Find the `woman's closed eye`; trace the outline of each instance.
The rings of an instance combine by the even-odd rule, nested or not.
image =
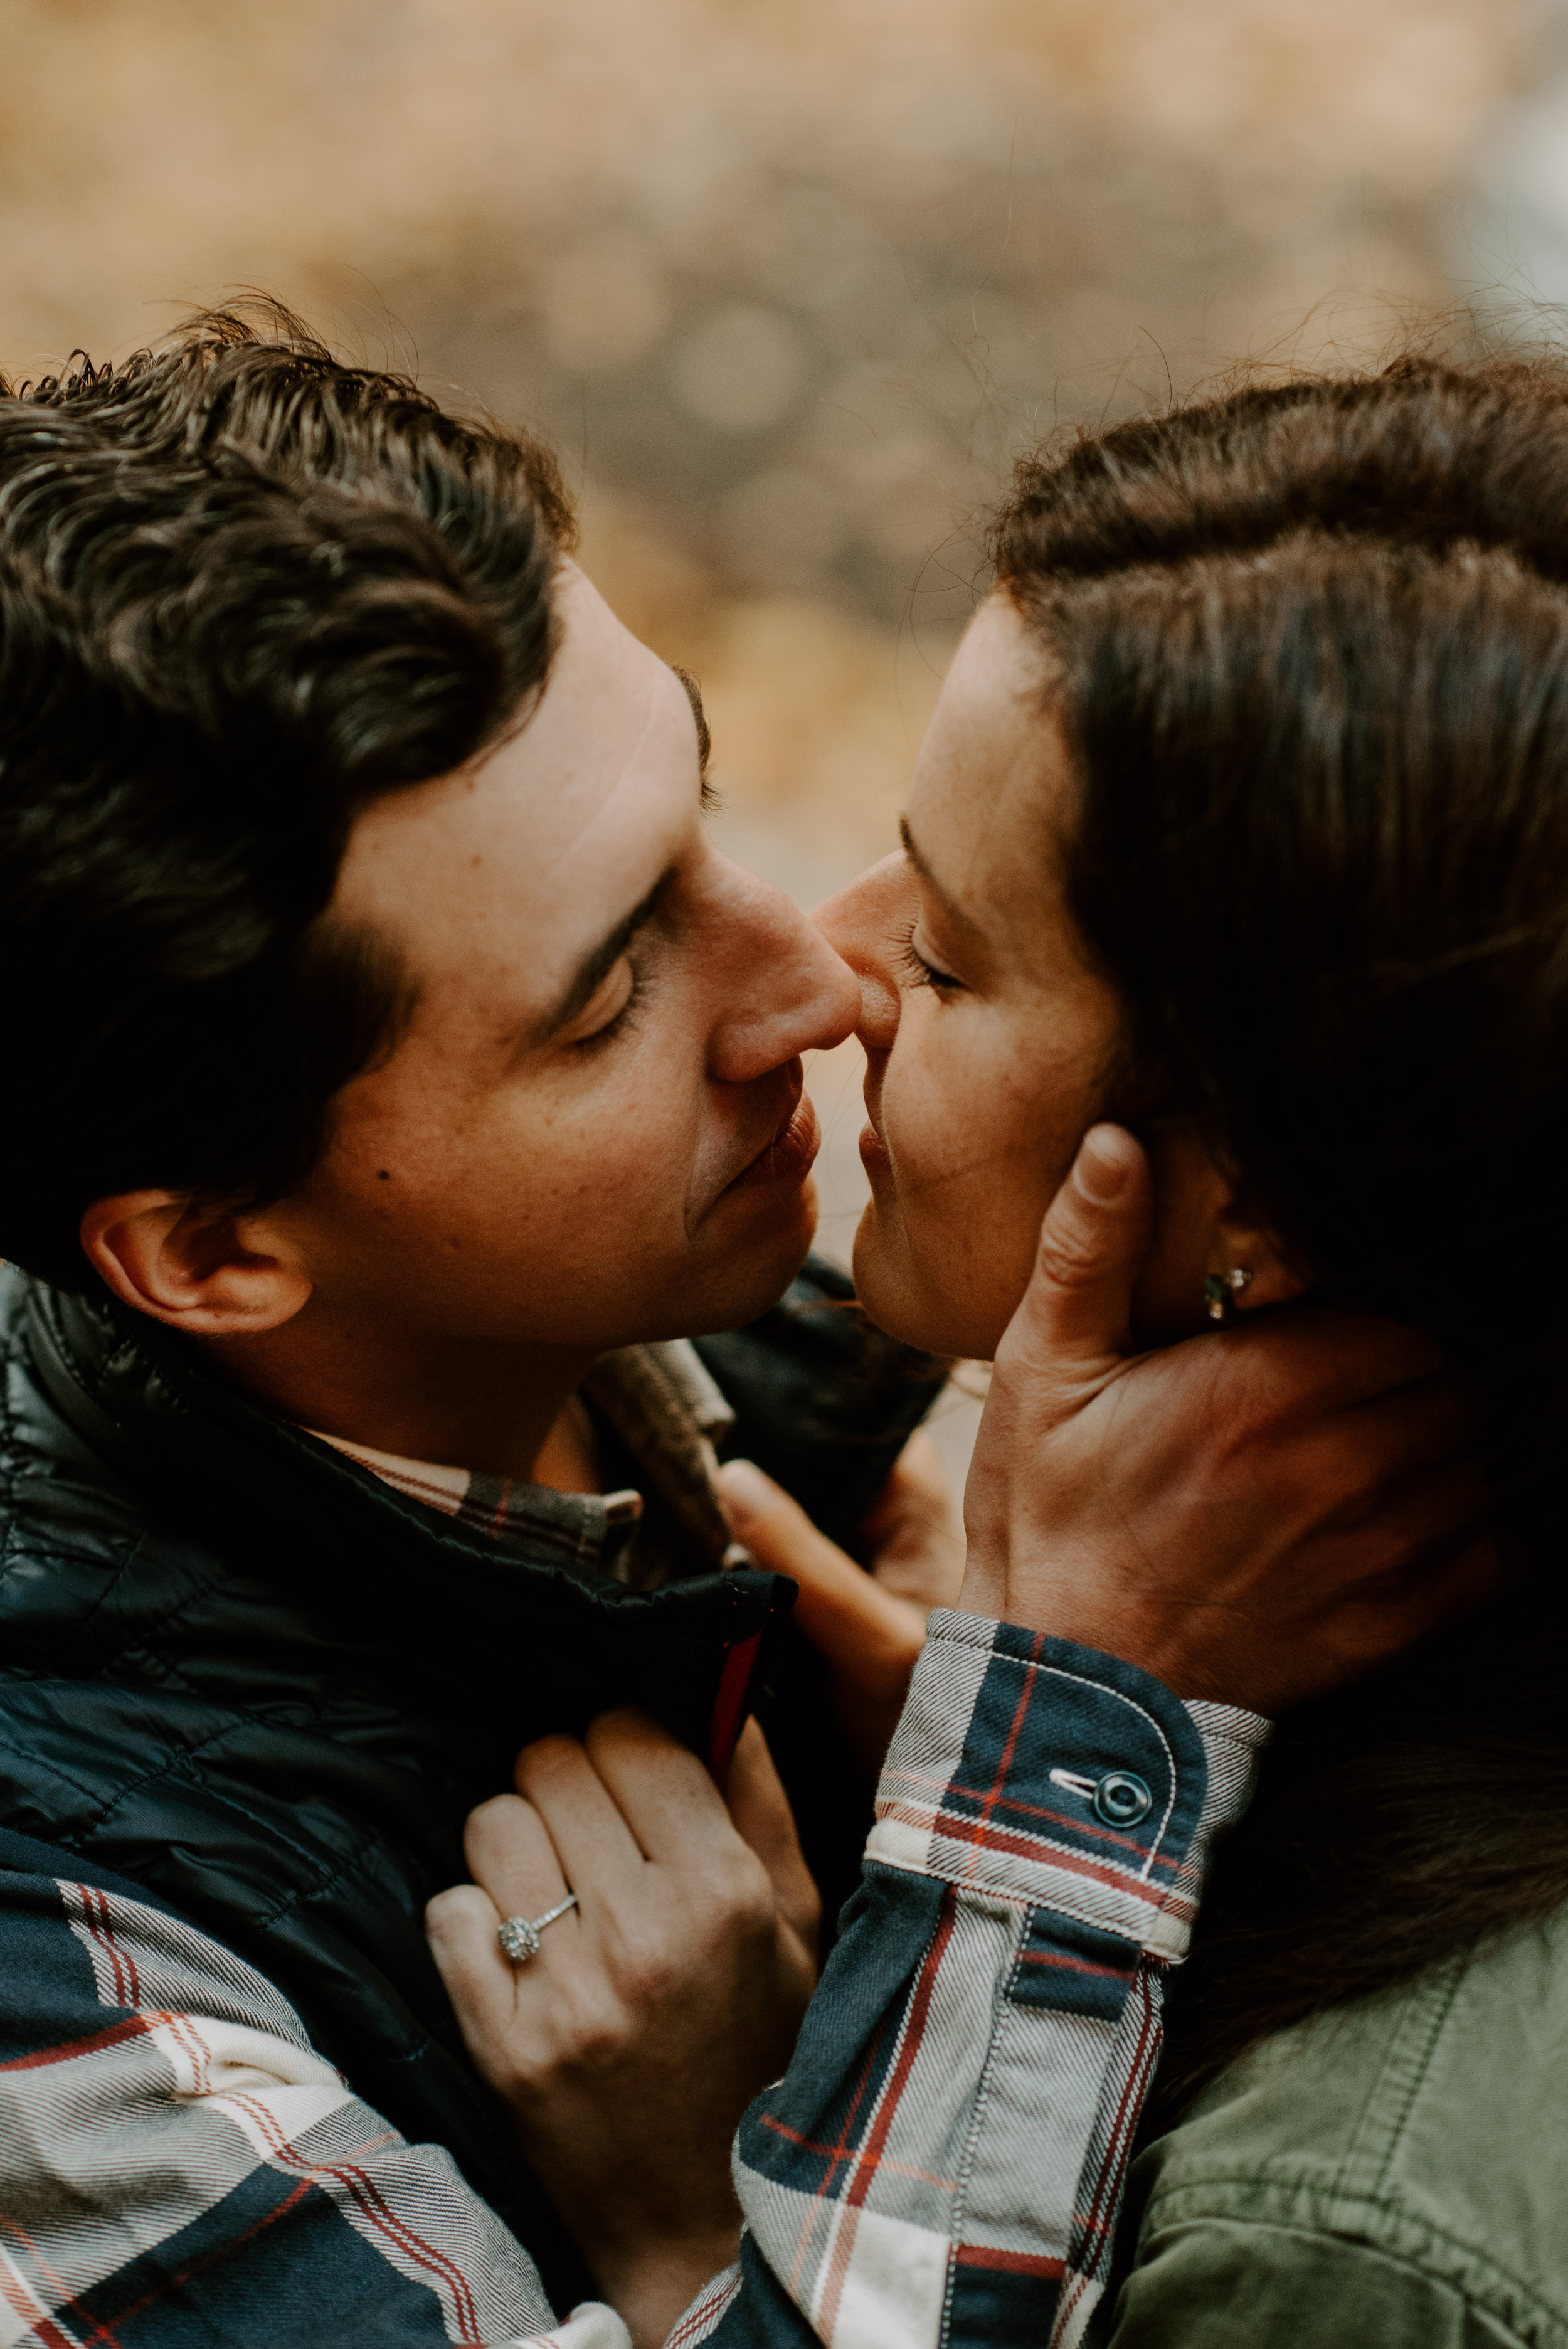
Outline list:
[[[965,982],[934,964],[919,950],[914,942],[914,926],[912,923],[908,931],[903,934],[898,941],[897,958],[913,987],[932,987],[940,996],[966,991]]]

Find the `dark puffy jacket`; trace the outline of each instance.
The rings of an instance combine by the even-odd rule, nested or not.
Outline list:
[[[862,1831],[853,1781],[823,1714],[812,1661],[783,1621],[794,1587],[762,1573],[704,1571],[645,1593],[563,1563],[559,1552],[503,1549],[428,1509],[212,1378],[176,1338],[107,1300],[85,1300],[0,1270],[4,1548],[0,1568],[0,1826],[143,1888],[274,1980],[357,2093],[413,2139],[436,2138],[535,2254],[556,2305],[570,2305],[583,2282],[497,2105],[469,2068],[421,1929],[428,1897],[465,1875],[460,1828],[469,1807],[506,1785],[516,1748],[549,1729],[578,1730],[604,1705],[632,1698],[704,1749],[727,1654],[763,1635],[756,1696],[832,1896]],[[699,1350],[739,1416],[726,1449],[758,1458],[840,1538],[850,1535],[941,1381],[941,1366],[873,1336],[851,1309],[841,1276],[815,1262],[773,1314]]]

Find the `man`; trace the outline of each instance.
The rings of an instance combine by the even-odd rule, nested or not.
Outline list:
[[[118,375],[90,370],[0,406],[0,934],[8,987],[10,1145],[0,1177],[7,1477],[0,1764],[6,2036],[0,2281],[16,2338],[340,2340],[501,2339],[581,2295],[584,2271],[497,2101],[471,2072],[420,1922],[427,1899],[462,1873],[462,1816],[506,1783],[519,1744],[635,1699],[722,1774],[753,1695],[820,1847],[859,1834],[853,1771],[779,1630],[789,1586],[736,1565],[712,1471],[714,1441],[769,1465],[832,1534],[853,1540],[942,1372],[856,1326],[825,1268],[790,1287],[810,1239],[813,1129],[799,1055],[847,1034],[858,1004],[851,978],[788,902],[718,856],[701,827],[703,727],[682,681],[624,632],[566,557],[570,519],[550,461],[531,444],[450,420],[403,382],[337,367],[286,320],[261,335],[224,316]],[[1270,1503],[1266,1445],[1248,1506]]]
[[[846,1534],[875,1496],[941,1371],[808,1309],[724,1349],[732,1405],[688,1349],[611,1350],[750,1322],[788,1288],[810,1240],[814,1130],[799,1056],[847,1033],[859,1001],[852,978],[787,900],[720,858],[703,832],[700,731],[682,681],[624,632],[562,554],[569,519],[549,460],[529,444],[458,427],[405,385],[335,367],[309,343],[212,320],[163,357],[41,391],[0,410],[4,526],[4,946],[13,1019],[0,1247],[52,1287],[11,1278],[7,1661],[0,1771],[6,1825],[153,1890],[254,1964],[292,1998],[315,2041],[408,2136],[438,2139],[549,2260],[553,2230],[493,2105],[469,2075],[420,1926],[426,1898],[459,1870],[462,1813],[504,1780],[521,1737],[639,1696],[719,1764],[740,1725],[764,1635],[785,1611],[771,1577],[719,1571],[729,1539],[711,1481],[710,1439],[731,1426]]]

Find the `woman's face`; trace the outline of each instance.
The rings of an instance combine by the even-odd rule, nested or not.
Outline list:
[[[861,1141],[872,1194],[857,1235],[854,1263],[860,1297],[878,1324],[912,1343],[963,1356],[989,1359],[1028,1281],[1043,1217],[1088,1126],[1100,1116],[1120,1030],[1118,997],[1083,961],[1065,902],[1061,853],[1076,821],[1077,788],[1061,733],[1049,715],[1045,657],[1009,601],[996,595],[979,612],[957,653],[914,770],[903,852],[875,867],[820,910],[820,924],[861,979],[869,1124]],[[1171,1340],[1204,1327],[1204,1276],[1241,1262],[1250,1270],[1246,1307],[1280,1301],[1301,1288],[1269,1234],[1239,1212],[1232,1178],[1191,1135],[1172,1129],[1151,1143],[1156,1207],[1150,1256],[1134,1295],[1134,1326],[1145,1341]]]
[[[913,775],[906,851],[883,861],[822,908],[820,923],[862,981],[869,1123],[861,1142],[872,1195],[858,1232],[853,1263],[860,1297],[877,1324],[908,1340],[962,1356],[989,1358],[1027,1282],[1044,1213],[1097,1112],[1119,1029],[1116,995],[1079,960],[1063,897],[1058,842],[1070,834],[1076,792],[1063,742],[1044,711],[1046,672],[1040,650],[1009,602],[995,595],[979,612],[957,652]]]

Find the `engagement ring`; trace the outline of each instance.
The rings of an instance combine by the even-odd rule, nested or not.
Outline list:
[[[504,1919],[497,1929],[497,1938],[503,1953],[515,1965],[525,1964],[539,1951],[541,1930],[577,1905],[577,1895],[573,1892],[539,1917],[531,1920],[516,1916]]]

